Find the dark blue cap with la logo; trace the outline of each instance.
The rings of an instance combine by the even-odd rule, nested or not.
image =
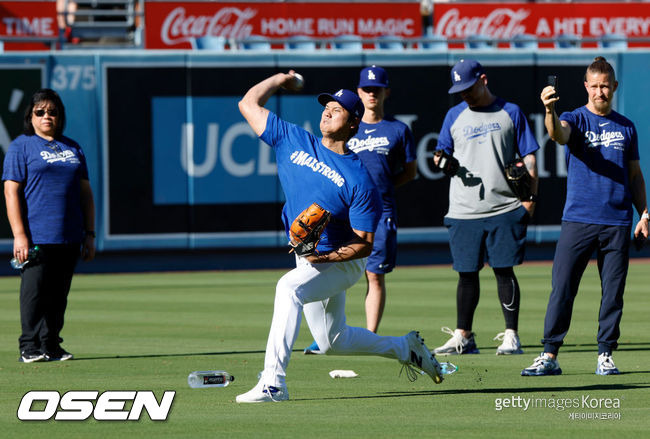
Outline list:
[[[470,59],[466,60],[462,59],[451,68],[451,78],[452,86],[447,93],[452,94],[461,92],[473,86],[479,78],[484,72],[483,68],[478,61]]]
[[[333,94],[324,93],[319,95],[318,98],[319,103],[325,107],[328,102],[336,101],[351,114],[356,117],[362,118],[365,110],[365,108],[361,100],[357,94],[347,89],[342,89]]]
[[[369,87],[377,87],[386,88],[389,86],[388,80],[388,76],[386,72],[383,68],[373,65],[371,67],[367,67],[361,70],[358,88]]]

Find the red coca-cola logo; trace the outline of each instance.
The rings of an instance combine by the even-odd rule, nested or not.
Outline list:
[[[497,39],[507,39],[519,34],[526,33],[526,27],[523,21],[530,15],[531,11],[527,9],[519,9],[515,10],[507,8],[498,8],[493,10],[486,16],[461,16],[460,10],[456,8],[452,8],[443,14],[436,24],[436,34],[444,36],[449,39],[460,38],[465,38],[470,35],[483,35]]]
[[[234,7],[226,7],[219,10],[213,15],[187,15],[185,7],[177,7],[166,16],[161,27],[161,40],[167,45],[173,45],[189,41],[193,38],[209,35],[237,39],[244,39],[252,34],[253,25],[248,22],[257,14],[257,10],[250,8],[241,9]]]

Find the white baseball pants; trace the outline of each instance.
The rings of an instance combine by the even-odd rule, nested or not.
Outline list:
[[[303,310],[310,330],[321,351],[331,354],[342,355],[378,355],[403,361],[408,358],[409,350],[408,343],[405,337],[380,336],[364,328],[346,326],[345,307],[345,291],[357,282],[364,272],[366,264],[366,258],[344,262],[317,264],[312,265],[303,258],[297,258],[297,267],[284,275],[277,283],[273,317],[266,349],[265,363],[261,381],[265,384],[278,387],[285,385],[286,370],[288,366],[292,349],[299,332]]]

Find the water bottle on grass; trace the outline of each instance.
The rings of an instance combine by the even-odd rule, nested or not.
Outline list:
[[[441,362],[440,364],[442,371],[442,373],[448,375],[452,374],[458,370],[458,366],[455,365],[449,362]]]
[[[192,388],[224,387],[228,386],[234,380],[234,376],[225,371],[194,371],[188,375],[188,385]]]

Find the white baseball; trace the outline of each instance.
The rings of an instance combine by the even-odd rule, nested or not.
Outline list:
[[[294,86],[296,90],[299,90],[303,88],[304,86],[304,79],[302,75],[294,72],[293,77],[294,75]]]

